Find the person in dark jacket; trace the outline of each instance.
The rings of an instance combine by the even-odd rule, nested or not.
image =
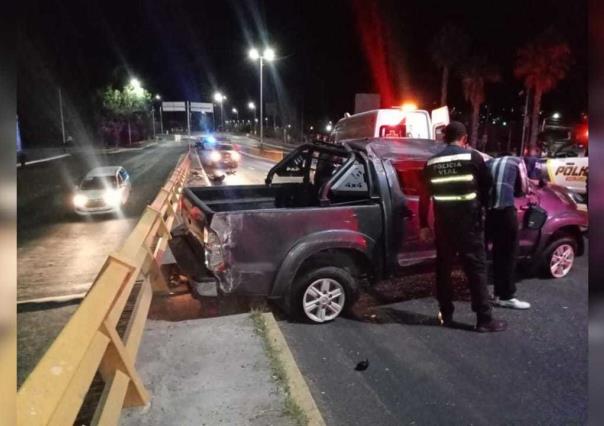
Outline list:
[[[494,290],[494,305],[515,309],[530,309],[530,303],[515,298],[516,288],[515,281],[519,226],[514,199],[519,196],[527,195],[529,191],[529,181],[524,159],[513,156],[505,156],[490,160],[487,164],[490,170],[494,183],[489,199],[486,224],[487,240],[492,243]]]
[[[431,233],[428,223],[428,213],[431,199],[433,199],[435,240],[437,256],[436,265],[436,290],[440,311],[439,316],[443,325],[452,327],[454,310],[451,273],[455,256],[459,255],[463,269],[467,277],[471,295],[472,310],[477,314],[476,330],[482,332],[493,332],[506,330],[507,325],[505,321],[493,319],[487,286],[486,259],[484,241],[483,208],[488,198],[492,183],[491,175],[480,153],[466,148],[467,140],[467,131],[462,123],[453,121],[445,128],[444,137],[447,146],[440,152],[428,160],[424,169],[424,187],[420,196],[419,216],[420,224],[420,237],[422,241],[429,241]]]

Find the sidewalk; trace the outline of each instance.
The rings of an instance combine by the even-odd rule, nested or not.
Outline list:
[[[176,322],[148,320],[138,357],[137,368],[152,397],[150,407],[125,409],[122,414],[120,425],[166,425],[177,424],[182,426],[213,425],[295,425],[299,419],[287,414],[286,397],[282,387],[274,380],[270,362],[251,315],[247,313],[220,317]]]

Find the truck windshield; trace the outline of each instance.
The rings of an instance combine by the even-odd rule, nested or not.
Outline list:
[[[80,185],[80,189],[85,190],[100,190],[108,188],[117,188],[117,181],[115,176],[98,176],[96,177],[92,177],[84,179]]]

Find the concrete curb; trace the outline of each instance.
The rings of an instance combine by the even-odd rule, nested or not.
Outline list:
[[[315,426],[326,426],[323,418],[314,400],[306,382],[302,375],[282,333],[272,313],[262,313],[266,328],[267,340],[279,358],[285,370],[290,391],[291,397],[304,412],[308,420],[308,425]]]
[[[25,162],[25,166],[37,164],[51,161],[71,156],[71,154],[67,153],[58,155],[46,158],[39,159]],[[21,167],[21,163],[17,163],[16,166],[17,168]]]
[[[189,175],[187,179],[186,186],[212,186],[209,178],[202,164],[198,154],[197,150],[194,150],[194,155],[196,159],[198,167],[191,168]],[[195,170],[199,172],[202,181],[202,185],[192,185],[193,180],[195,180],[191,178],[191,170]]]

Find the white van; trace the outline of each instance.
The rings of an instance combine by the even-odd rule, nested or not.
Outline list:
[[[404,137],[437,140],[437,131],[449,123],[449,114],[447,106],[432,111],[432,117],[426,110],[406,110],[402,108],[378,109],[347,116],[337,122],[332,133],[332,137],[337,144],[344,141],[353,139],[378,137],[389,138],[399,138]]]

